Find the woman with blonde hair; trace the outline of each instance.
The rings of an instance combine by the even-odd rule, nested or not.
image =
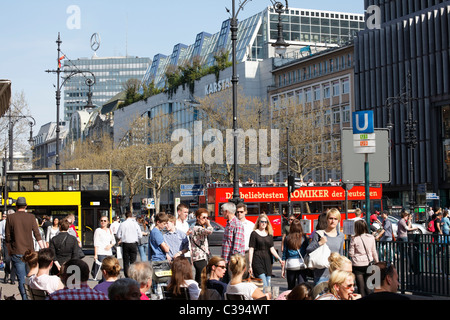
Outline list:
[[[358,297],[358,295],[353,294],[354,290],[354,283],[355,277],[353,273],[341,270],[336,270],[331,273],[329,278],[328,285],[329,292],[318,297],[316,300],[356,300]]]
[[[306,250],[307,254],[309,254],[325,244],[328,246],[331,252],[336,252],[343,256],[343,248],[345,239],[344,234],[340,232],[340,226],[341,214],[338,209],[332,207],[327,213],[327,226],[324,230],[316,231],[311,241]],[[328,268],[323,268],[321,269],[314,269],[314,284],[316,285],[323,281],[327,281],[329,277],[329,272]]]
[[[216,290],[222,300],[224,299],[224,295],[227,288],[227,284],[221,281],[225,274],[227,270],[226,262],[222,257],[218,256],[213,256],[208,262],[206,266],[203,269],[201,275],[201,295],[204,300],[208,300],[207,293],[211,290]]]
[[[351,260],[344,256],[336,252],[332,252],[328,259],[330,265],[328,269],[330,274],[337,270],[344,270],[342,271],[352,272],[352,264]],[[313,288],[312,293],[313,297],[316,298],[321,295],[328,293],[328,281],[323,281],[318,284]]]
[[[250,235],[249,248],[249,273],[263,280],[264,287],[269,287],[272,273],[272,255],[281,262],[281,259],[276,251],[274,247],[273,234],[273,229],[266,214],[260,214],[255,223],[254,230]]]
[[[101,282],[94,287],[95,290],[103,292],[108,295],[108,288],[119,278],[120,274],[121,266],[118,259],[113,256],[108,256],[103,259],[100,269],[101,269],[104,280],[105,281]]]
[[[267,298],[265,299],[270,299],[270,293],[264,294],[254,283],[250,282],[243,282],[243,276],[247,268],[245,257],[239,254],[236,254],[230,257],[229,266],[232,275],[231,280],[227,287],[226,294],[236,295],[242,295],[245,300],[253,300]]]

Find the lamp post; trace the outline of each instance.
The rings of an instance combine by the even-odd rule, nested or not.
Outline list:
[[[392,117],[391,113],[393,104],[397,103],[405,105],[407,109],[407,118],[404,122],[405,128],[405,141],[408,148],[409,158],[409,170],[410,180],[409,201],[409,205],[410,213],[413,214],[415,202],[414,197],[414,150],[417,145],[417,138],[416,134],[417,126],[417,121],[413,119],[412,101],[417,99],[411,97],[411,74],[412,73],[408,72],[407,77],[407,82],[405,92],[398,96],[386,98],[386,104],[388,108],[388,120],[387,127],[390,131],[391,139],[392,139],[391,131],[395,125],[392,122]]]
[[[62,42],[60,38],[60,33],[58,33],[57,44],[57,59],[58,65],[56,70],[45,70],[45,72],[50,73],[57,73],[56,96],[56,147],[55,164],[56,170],[60,170],[60,112],[61,90],[67,80],[73,76],[77,74],[83,74],[88,73],[93,79],[86,78],[85,82],[89,89],[87,105],[86,104],[85,108],[90,109],[95,107],[92,102],[92,95],[91,88],[95,83],[95,78],[94,74],[90,71],[86,70],[80,70],[76,68],[75,70],[61,70],[61,62],[67,55],[61,55],[61,49],[60,47]],[[62,72],[65,73],[69,73],[69,75],[65,77],[62,83],[60,85],[60,76]]]
[[[288,2],[289,1],[285,0],[286,4],[285,8],[282,3],[277,1],[277,2],[272,1],[275,12],[278,13],[277,38],[276,42],[271,45],[275,48],[275,53],[281,57],[285,54],[286,50],[289,45],[284,39],[283,36],[282,13],[284,13],[288,8]]]
[[[36,123],[35,119],[31,116],[29,115],[12,115],[11,112],[11,108],[8,115],[5,116],[9,118],[8,123],[9,124],[8,131],[9,163],[9,169],[10,171],[14,170],[13,158],[14,134],[14,127],[17,122],[22,119],[29,119],[30,133],[30,137],[27,141],[32,145],[34,140],[33,137],[33,133],[32,129],[33,127]]]
[[[233,181],[233,194],[229,201],[237,205],[238,203],[242,202],[239,192],[238,163],[237,165],[237,139],[238,135],[237,128],[237,91],[238,79],[236,67],[236,46],[238,27],[238,22],[237,17],[239,13],[250,0],[241,0],[237,9],[236,8],[235,0],[232,0],[232,7],[230,25],[232,48],[232,76],[231,80],[232,86],[232,97],[233,119],[233,138],[234,142],[233,155],[233,166],[234,170]],[[288,1],[286,0],[286,8],[279,2],[275,2],[272,0],[275,10],[279,14],[278,35],[277,43],[272,44],[276,49],[285,50],[280,54],[283,54],[289,44],[284,41],[282,34],[281,13],[288,8]]]

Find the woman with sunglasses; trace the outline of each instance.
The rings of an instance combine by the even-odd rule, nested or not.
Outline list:
[[[266,214],[260,214],[256,221],[254,229],[250,237],[249,248],[249,273],[263,280],[264,287],[269,287],[272,273],[272,254],[279,262],[281,259],[276,251],[274,247],[273,234],[273,229]]]
[[[221,281],[225,274],[227,270],[226,261],[221,257],[217,256],[213,256],[209,261],[205,268],[203,268],[201,275],[201,289],[202,295],[207,295],[210,290],[207,289],[216,290],[222,300],[224,299],[224,295],[227,288],[227,284]],[[212,299],[205,298],[203,300],[208,300]]]
[[[111,230],[109,229],[108,224],[109,221],[107,216],[102,216],[100,219],[100,227],[95,230],[94,235],[94,259],[101,262],[108,256],[113,256],[112,247],[116,244],[115,238]],[[104,280],[102,279],[100,282]]]
[[[353,273],[346,271],[340,270],[336,270],[331,273],[330,278],[328,282],[328,286],[329,292],[320,296],[315,300],[355,300],[360,298],[360,295],[354,294],[354,285],[355,277]]]
[[[192,232],[190,237],[192,256],[193,265],[195,270],[195,281],[200,284],[201,280],[201,274],[203,269],[208,263],[209,258],[210,254],[208,241],[208,237],[214,230],[210,223],[208,219],[209,215],[209,211],[204,208],[200,208],[195,212],[196,218],[196,224],[191,228]]]

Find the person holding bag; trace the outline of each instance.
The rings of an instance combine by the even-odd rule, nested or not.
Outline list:
[[[378,257],[375,240],[374,236],[368,233],[368,228],[367,224],[363,219],[355,222],[354,228],[355,232],[355,235],[351,237],[349,252],[349,257],[351,258],[353,271],[355,275],[358,288],[362,298],[370,293],[366,285],[366,282],[369,275],[367,272],[367,268],[378,261]]]
[[[303,231],[300,220],[294,219],[290,224],[289,233],[284,240],[282,256],[282,277],[287,278],[288,290],[292,290],[297,285],[306,282],[307,278],[307,272],[304,258],[306,255],[306,249],[309,243],[307,238]]]
[[[192,232],[190,236],[191,249],[192,253],[191,253],[193,264],[195,271],[195,280],[197,283],[201,283],[201,278],[202,270],[207,266],[209,259],[210,253],[208,240],[208,236],[213,233],[214,230],[210,223],[208,219],[209,215],[209,211],[204,208],[200,208],[195,212],[196,220],[196,224],[191,228]]]
[[[311,241],[306,250],[307,255],[307,267],[313,269],[314,277],[314,284],[316,285],[323,281],[327,281],[329,277],[328,265],[324,265],[319,267],[315,260],[311,258],[318,252],[324,251],[317,257],[328,262],[329,255],[333,252],[337,252],[343,256],[344,234],[339,231],[340,225],[341,215],[338,209],[333,208],[328,211],[326,216],[327,226],[325,229],[315,233]]]

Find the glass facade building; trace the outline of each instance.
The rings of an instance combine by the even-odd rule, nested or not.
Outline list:
[[[140,81],[151,62],[150,58],[128,57],[104,57],[106,58],[93,57],[92,59],[84,58],[75,60],[65,61],[63,66],[65,70],[86,70],[92,72],[95,77],[95,83],[92,87],[92,101],[94,105],[101,106],[114,96],[124,90],[124,84],[130,79],[136,79]],[[73,113],[79,110],[83,110],[87,103],[89,88],[85,81],[92,78],[88,73],[83,74],[77,74],[68,79],[64,86],[64,120],[69,121]]]
[[[289,52],[298,52],[301,47],[311,46],[317,51],[329,47],[336,47],[352,39],[360,31],[364,29],[364,14],[346,13],[328,11],[290,8],[282,15],[283,31],[284,39],[290,43]],[[168,55],[158,54],[153,58],[152,64],[148,69],[143,78],[143,83],[148,84],[153,81],[157,87],[161,88],[165,87],[165,73],[170,65],[182,65],[191,61],[194,57],[198,57],[202,65],[212,66],[215,62],[214,55],[220,52],[229,52],[229,61],[233,60],[231,54],[232,48],[230,24],[230,19],[222,22],[220,30],[214,34],[203,32],[196,35],[194,44],[186,45],[178,43],[174,47],[172,54]],[[278,15],[272,7],[267,7],[265,10],[239,22],[238,29],[236,54],[237,62],[264,60],[275,56],[271,44],[276,42],[277,36]]]

